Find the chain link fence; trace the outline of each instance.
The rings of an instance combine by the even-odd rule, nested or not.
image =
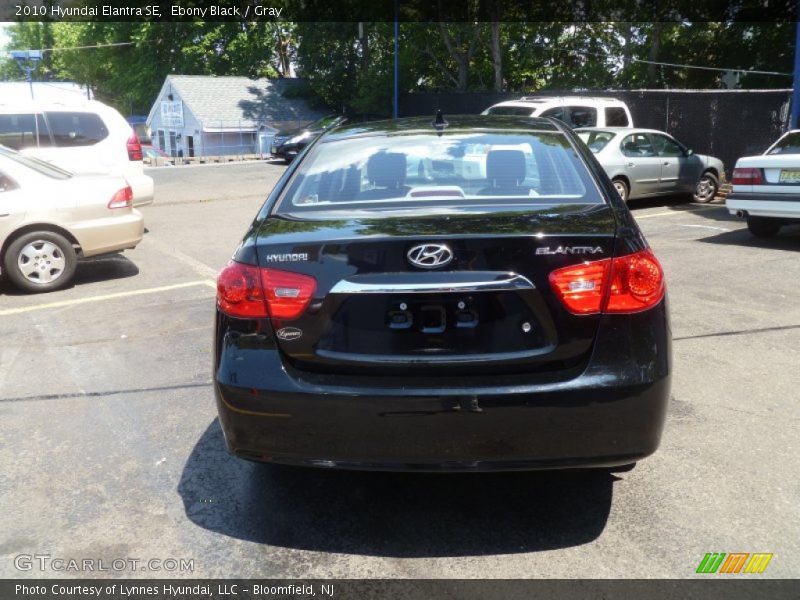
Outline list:
[[[760,153],[788,129],[792,89],[777,89],[773,90],[682,90],[550,91],[524,94],[530,96],[576,96],[617,98],[628,104],[636,126],[666,131],[698,153],[711,155],[722,159],[729,175],[737,159],[742,156]],[[446,114],[477,114],[499,101],[519,99],[524,93],[465,92],[447,92],[443,93],[412,93],[401,97],[400,108],[401,116],[433,116],[438,108]]]

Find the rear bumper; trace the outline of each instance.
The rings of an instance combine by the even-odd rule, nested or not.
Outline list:
[[[800,219],[800,193],[784,193],[780,194],[770,193],[733,192],[726,200],[726,207],[730,214],[736,215],[737,211],[745,211],[748,215],[778,218]]]
[[[390,470],[457,471],[535,469],[620,465],[634,462],[656,451],[660,440],[670,393],[671,352],[666,307],[664,302],[656,309],[639,315],[607,316],[588,364],[581,374],[566,381],[536,383],[531,376],[464,378],[438,384],[406,378],[402,384],[377,377],[351,377],[299,374],[283,363],[279,353],[246,336],[235,336],[219,324],[215,392],[220,421],[229,450],[240,457],[281,463],[327,467]]]
[[[142,240],[144,232],[144,223],[142,214],[134,209],[128,214],[81,222],[71,225],[69,228],[80,244],[83,258],[134,248]]]

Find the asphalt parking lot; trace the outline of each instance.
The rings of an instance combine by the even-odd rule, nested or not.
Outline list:
[[[80,264],[73,287],[46,295],[24,296],[0,282],[0,577],[56,577],[63,572],[15,569],[14,557],[24,553],[83,559],[194,559],[194,571],[167,575],[203,577],[691,577],[706,552],[769,552],[775,555],[762,577],[800,576],[800,407],[800,301],[800,229],[787,230],[772,241],[757,240],[719,204],[701,205],[665,201],[632,203],[633,211],[666,270],[671,304],[675,363],[672,400],[661,450],[628,473],[588,471],[472,475],[418,475],[322,471],[253,465],[226,455],[210,388],[214,274],[224,265],[283,166],[252,163],[155,170],[157,203],[144,209],[148,233],[137,250]],[[162,574],[127,570],[109,574],[150,577]]]

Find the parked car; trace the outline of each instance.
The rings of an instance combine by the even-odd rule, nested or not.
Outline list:
[[[482,115],[502,116],[552,117],[561,120],[573,128],[598,126],[603,127],[633,127],[633,120],[629,108],[623,101],[609,98],[575,96],[561,97],[531,96],[524,96],[518,100],[506,101],[496,104],[483,111]]]
[[[151,145],[142,144],[142,153],[144,158],[149,160],[150,164],[154,166],[173,166],[173,160],[167,153],[160,149]]]
[[[714,199],[724,174],[724,164],[717,158],[695,153],[667,133],[651,129],[611,128],[581,128],[575,132],[594,154],[624,201],[632,199],[675,194],[692,194],[695,201],[706,203]]]
[[[143,219],[140,212],[132,208],[133,190],[122,177],[109,175],[77,175],[44,161],[0,146],[0,270],[20,289],[31,292],[51,291],[67,285],[73,277],[78,259],[132,249],[141,241],[143,234]]]
[[[737,160],[732,176],[733,190],[726,200],[726,206],[730,213],[747,219],[748,228],[753,235],[760,237],[770,237],[776,235],[782,226],[800,223],[800,129],[788,131],[765,151],[763,155],[744,157]]]
[[[7,103],[0,99],[0,144],[52,163],[74,173],[101,173],[124,177],[132,187],[135,207],[152,204],[154,191],[152,178],[144,174],[140,141],[126,120],[115,109],[97,101],[32,103],[22,104],[17,100]]]
[[[214,354],[214,385],[220,421],[229,450],[241,458],[299,465],[367,469],[478,470],[631,465],[658,447],[670,390],[670,337],[663,271],[632,216],[588,150],[566,125],[552,119],[464,116],[438,120],[416,118],[343,126],[318,137],[277,185],[218,280]],[[483,169],[463,171],[463,158],[485,146]]]
[[[344,122],[346,118],[344,116],[332,115],[328,115],[318,120],[299,128],[288,130],[283,130],[276,133],[272,141],[270,151],[272,155],[282,159],[288,164],[312,141],[319,135],[325,131],[334,127]]]

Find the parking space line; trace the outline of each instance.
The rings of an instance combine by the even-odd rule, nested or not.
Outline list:
[[[202,262],[167,244],[155,238],[150,234],[145,241],[160,251],[174,258],[183,263],[200,275],[215,281],[219,272]]]
[[[195,281],[158,287],[141,289],[102,295],[92,296],[43,304],[34,306],[29,306],[4,310],[0,310],[0,316],[5,316],[49,309],[66,307],[70,306],[135,296],[151,294],[192,287],[201,286],[206,286],[216,289],[216,285],[213,281],[207,280]]]
[[[690,213],[704,210],[708,210],[718,208],[725,208],[721,205],[715,205],[711,206],[704,206],[693,208],[674,210],[637,216],[635,212],[633,214],[636,220],[651,218],[662,216],[672,216],[685,213]]]

